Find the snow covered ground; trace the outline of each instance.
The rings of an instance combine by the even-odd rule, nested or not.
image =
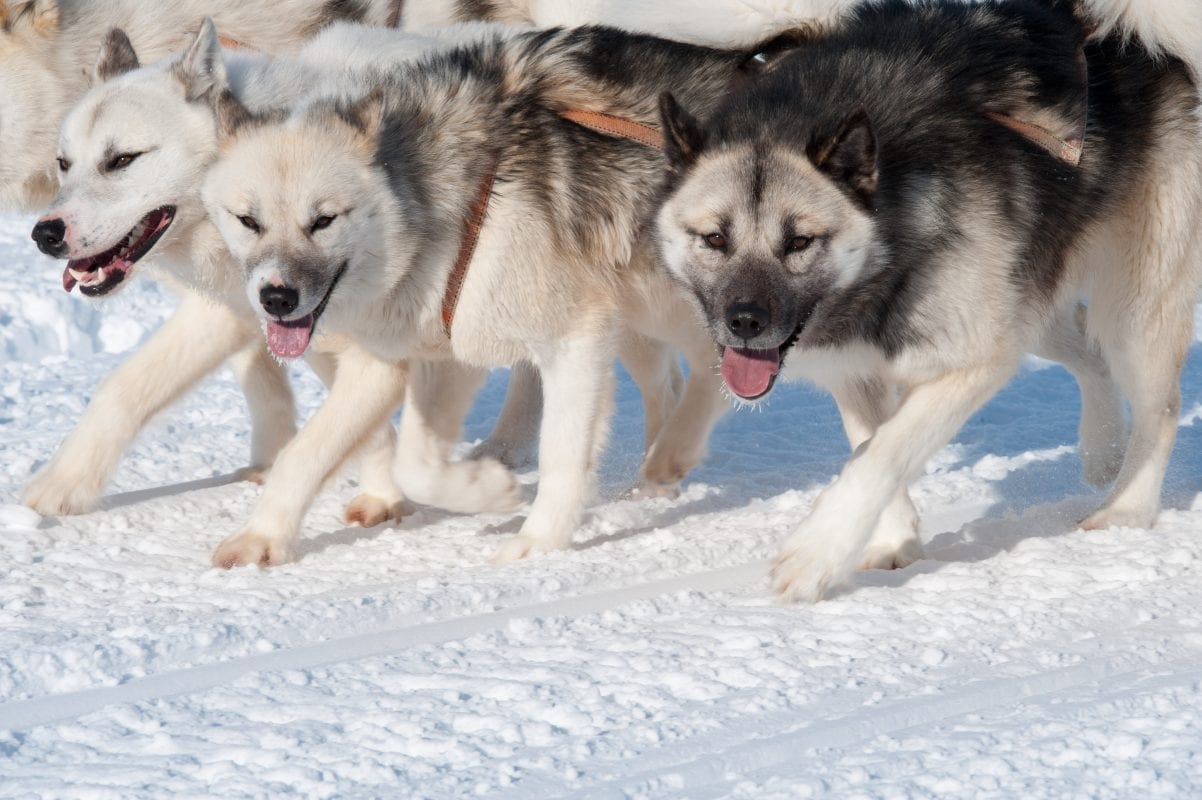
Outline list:
[[[99,380],[171,310],[171,298],[141,282],[101,307],[61,292],[58,266],[37,254],[27,238],[30,219],[0,216],[0,623],[0,796],[7,797],[613,797],[1181,797],[1202,795],[1202,351],[1196,347],[1184,380],[1186,410],[1156,530],[1076,531],[1073,523],[1101,498],[1082,483],[1074,444],[1078,402],[1074,384],[1060,368],[1031,364],[932,464],[915,489],[929,558],[903,571],[860,573],[850,591],[814,607],[778,606],[767,593],[766,561],[848,454],[831,401],[806,387],[783,387],[763,410],[730,415],[718,429],[710,458],[677,500],[625,500],[642,444],[638,397],[625,379],[598,502],[571,551],[501,568],[487,562],[493,547],[518,527],[517,516],[462,517],[425,509],[395,528],[347,529],[337,515],[354,488],[347,478],[328,488],[309,515],[299,563],[269,571],[209,569],[209,551],[246,517],[259,487],[229,481],[248,451],[248,422],[233,378],[222,371],[152,427],[128,455],[100,511],[76,518],[44,519],[17,504],[21,485],[70,429]],[[484,391],[469,424],[469,439],[485,436],[504,392],[500,374]],[[295,371],[306,411],[321,399],[312,376]]]

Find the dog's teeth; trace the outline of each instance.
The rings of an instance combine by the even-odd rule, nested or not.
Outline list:
[[[78,282],[83,283],[85,282],[87,278],[89,273],[82,272],[73,268],[69,268],[69,272],[74,279]]]

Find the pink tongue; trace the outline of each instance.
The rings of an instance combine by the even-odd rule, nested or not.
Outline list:
[[[269,321],[266,326],[266,334],[268,347],[277,357],[288,359],[300,357],[304,353],[308,346],[314,322],[312,314],[300,319],[286,322]]]
[[[77,283],[76,279],[70,274],[69,268],[65,268],[62,277],[64,291],[71,292]]]
[[[739,397],[745,399],[756,399],[762,396],[770,389],[773,380],[779,369],[779,350],[756,350],[725,347],[722,361],[721,372],[728,387]]]

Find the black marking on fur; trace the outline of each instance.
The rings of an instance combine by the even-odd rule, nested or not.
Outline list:
[[[304,27],[303,31],[306,37],[312,37],[329,26],[337,22],[365,22],[369,12],[368,4],[363,0],[326,0],[310,23]]]
[[[496,3],[491,0],[456,0],[456,18],[462,21],[500,21]]]
[[[95,75],[101,81],[106,81],[125,73],[136,69],[140,66],[138,57],[127,34],[121,28],[114,28],[108,32],[102,44],[100,53],[95,68]]]

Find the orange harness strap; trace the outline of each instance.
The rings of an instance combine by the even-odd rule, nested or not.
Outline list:
[[[468,268],[477,245],[490,202],[499,162],[499,154],[494,154],[490,165],[483,177],[478,195],[472,205],[465,223],[464,235],[444,294],[441,311],[441,317],[445,334],[450,337],[459,296],[466,278]]]

